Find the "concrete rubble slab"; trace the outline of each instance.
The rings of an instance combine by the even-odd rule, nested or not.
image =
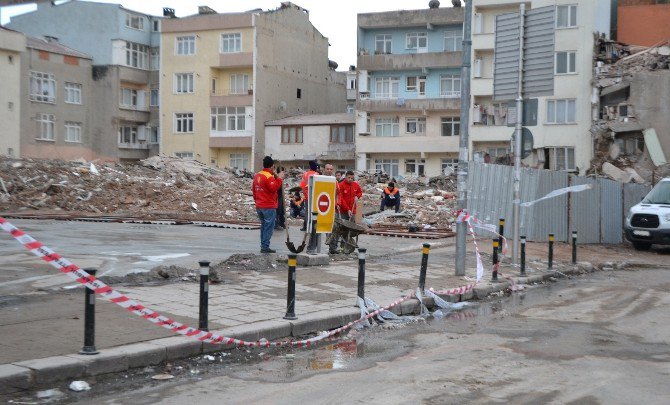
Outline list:
[[[298,266],[307,266],[309,267],[314,266],[321,266],[330,264],[330,256],[327,254],[308,254],[302,253],[297,255],[297,262]]]

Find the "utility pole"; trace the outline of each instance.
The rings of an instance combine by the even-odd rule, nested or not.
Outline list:
[[[523,75],[524,59],[525,13],[525,3],[520,3],[519,42],[519,47],[518,92],[516,100],[516,121],[514,141],[514,168],[513,191],[513,238],[512,263],[517,265],[519,254],[520,212],[520,188],[521,166],[522,144],[523,120]]]
[[[463,32],[462,67],[461,68],[461,100],[459,148],[459,158],[457,176],[458,197],[457,204],[457,210],[463,210],[467,208],[467,191],[469,148],[469,122],[470,94],[471,52],[472,45],[471,34],[472,10],[472,0],[465,0]],[[461,276],[465,275],[466,242],[467,226],[465,222],[457,223],[456,234],[456,248],[455,271],[455,276]]]

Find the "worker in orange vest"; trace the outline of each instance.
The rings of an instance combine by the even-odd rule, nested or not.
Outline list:
[[[337,184],[337,214],[339,218],[350,221],[354,219],[353,217],[356,212],[356,207],[358,199],[362,198],[362,189],[358,182],[354,181],[354,171],[347,171],[345,175],[345,179],[341,182]],[[337,254],[338,237],[334,235],[330,238],[329,251],[330,254]]]
[[[400,195],[399,191],[395,186],[394,182],[389,182],[387,187],[383,190],[381,197],[380,212],[384,211],[386,207],[395,207],[395,213],[399,212],[400,206]]]
[[[252,192],[256,207],[257,214],[261,222],[261,253],[274,253],[277,252],[269,247],[275,225],[276,213],[278,205],[278,191],[281,187],[285,176],[284,172],[274,174],[274,160],[269,156],[265,156],[263,160],[263,170],[257,173],[254,177],[253,181]]]
[[[314,160],[309,161],[309,165],[310,169],[303,174],[302,179],[300,186],[303,190],[303,194],[307,207],[310,207],[309,190],[308,186],[309,184],[309,178],[314,175],[319,175],[320,173],[318,171],[319,167],[318,163]],[[311,218],[307,218],[307,215],[305,215],[305,219],[301,231],[306,231],[307,223],[308,220],[311,220]]]

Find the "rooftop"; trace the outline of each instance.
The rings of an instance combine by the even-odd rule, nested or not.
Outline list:
[[[385,12],[357,14],[358,27],[364,29],[388,28],[401,27],[428,27],[432,25],[439,25],[462,24],[464,20],[464,14],[463,7],[442,7],[433,9],[403,10]]]
[[[29,48],[40,50],[52,53],[64,55],[77,57],[87,59],[92,59],[92,57],[84,53],[78,51],[74,49],[68,47],[62,44],[58,43],[56,39],[37,38],[28,36],[26,39],[26,47]]]

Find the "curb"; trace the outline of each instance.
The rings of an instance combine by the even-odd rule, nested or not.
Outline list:
[[[223,351],[235,347],[221,344],[205,344],[178,336],[174,336],[105,349],[100,354],[92,356],[88,355],[71,354],[24,361],[0,365],[0,395],[10,394],[37,388],[71,379],[85,378],[105,374],[120,372],[135,368],[157,365],[163,362]],[[288,337],[295,337],[339,327],[360,317],[360,310],[352,305],[352,308],[341,308],[305,315],[294,321],[271,320],[229,328],[216,332],[224,335],[254,341],[262,338],[273,340]],[[568,275],[582,274],[610,268],[622,269],[649,268],[645,263],[625,262],[593,265],[587,262],[580,262],[575,266],[555,268],[562,273]],[[480,300],[492,293],[506,290],[511,284],[508,280],[495,283],[487,282],[462,295],[439,296],[449,302],[465,301],[475,299]],[[407,315],[420,313],[420,304],[416,298],[411,298],[390,310],[398,315]],[[524,284],[544,282],[554,277],[555,273],[548,272],[543,274],[536,274],[525,277],[512,277],[515,283]],[[430,308],[435,305],[431,297],[424,297],[424,303]]]

